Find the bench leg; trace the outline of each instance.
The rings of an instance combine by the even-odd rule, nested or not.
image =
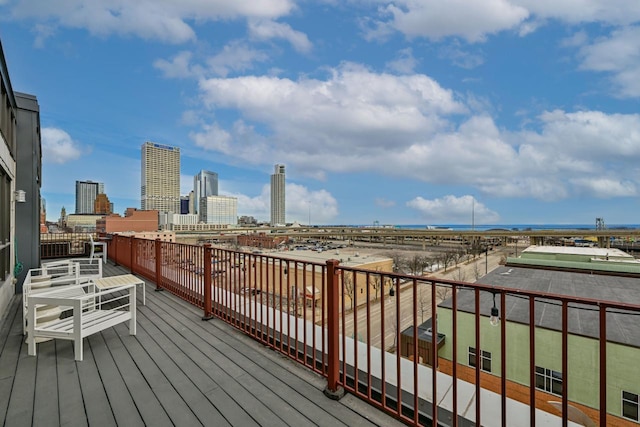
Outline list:
[[[131,316],[129,323],[129,331],[130,335],[136,335],[136,296],[136,287],[135,285],[130,288],[129,293],[129,308]]]
[[[76,361],[83,361],[83,346],[82,323],[82,309],[80,301],[75,301],[73,308],[73,327],[74,353]]]
[[[36,356],[36,341],[34,337],[35,315],[35,304],[30,304],[28,308],[27,318],[27,335],[28,351],[28,355],[32,356]]]

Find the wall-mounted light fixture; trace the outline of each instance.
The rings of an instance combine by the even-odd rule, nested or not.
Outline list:
[[[23,190],[15,190],[14,193],[15,202],[22,203],[26,202],[26,192]]]
[[[499,315],[499,311],[496,305],[496,293],[493,293],[493,306],[491,309],[489,321],[492,326],[496,326],[499,324],[500,320]]]

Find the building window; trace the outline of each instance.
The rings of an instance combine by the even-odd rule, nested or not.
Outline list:
[[[481,351],[481,370],[488,372],[492,371],[491,353],[487,351]],[[472,367],[476,367],[476,349],[473,347],[469,347],[468,364]]]
[[[562,395],[562,383],[563,381],[561,372],[556,371],[542,367],[536,366],[536,388],[544,391],[550,393],[557,395]]]
[[[8,175],[0,166],[0,284],[9,277],[11,268],[10,269],[12,251],[10,231],[11,215],[11,182]]]
[[[639,421],[639,395],[637,394],[625,391],[622,391],[622,416],[625,418],[630,419],[634,421]]]

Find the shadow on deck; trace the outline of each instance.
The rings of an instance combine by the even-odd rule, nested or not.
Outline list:
[[[143,306],[138,293],[137,336],[129,336],[127,325],[121,324],[85,339],[84,362],[74,362],[72,341],[56,340],[38,344],[37,357],[28,356],[22,329],[21,295],[15,297],[0,325],[0,425],[91,425],[98,426],[173,425],[294,426],[315,425],[338,426],[402,425],[398,422],[349,394],[337,403],[324,396],[325,379],[258,343],[220,320],[201,321],[201,311],[166,292],[153,292],[155,285],[147,283],[147,305]],[[105,267],[104,276],[111,276],[129,272],[110,263]]]

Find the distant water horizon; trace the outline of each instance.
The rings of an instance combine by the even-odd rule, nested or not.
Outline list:
[[[390,227],[402,229],[425,229],[429,228],[442,229],[450,229],[456,231],[472,231],[470,230],[482,231],[502,229],[517,231],[540,230],[596,230],[595,224],[476,224],[472,226],[471,224],[427,224],[397,225],[387,224],[373,225],[369,224],[367,225],[356,225],[353,227]],[[640,229],[640,224],[610,224],[605,227],[610,230],[629,229]]]

